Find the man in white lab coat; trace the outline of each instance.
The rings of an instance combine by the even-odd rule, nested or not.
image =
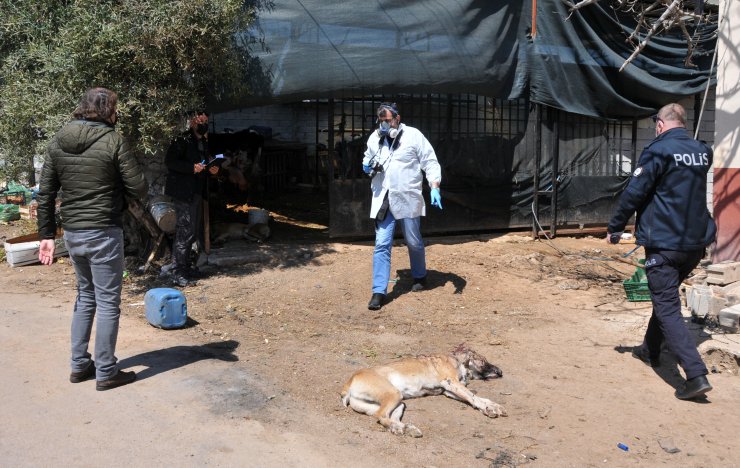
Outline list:
[[[425,249],[420,231],[420,217],[425,215],[425,203],[421,192],[424,174],[431,188],[431,205],[442,209],[440,189],[441,169],[431,144],[418,129],[402,124],[396,104],[384,103],[378,107],[377,114],[379,128],[368,137],[367,147],[363,160],[363,169],[371,178],[372,201],[370,217],[375,220],[376,239],[373,260],[373,277],[372,296],[367,308],[371,310],[379,310],[384,302],[390,277],[392,241],[396,222],[402,225],[409,254],[413,282],[412,291],[422,291],[426,283]]]

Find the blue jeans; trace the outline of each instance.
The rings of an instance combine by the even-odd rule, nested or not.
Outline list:
[[[123,231],[118,227],[95,229],[65,230],[64,238],[76,275],[78,292],[73,313],[71,329],[71,368],[73,373],[85,370],[90,364],[90,355],[88,348],[94,319],[97,314],[94,356],[97,380],[107,380],[118,373],[115,351],[119,326],[121,293],[124,264]]]
[[[373,259],[373,281],[372,292],[386,294],[390,277],[391,261],[391,251],[395,226],[397,221],[401,224],[408,249],[412,276],[416,279],[424,278],[427,274],[425,260],[425,250],[420,231],[420,217],[396,220],[389,209],[384,220],[376,223],[376,235]]]

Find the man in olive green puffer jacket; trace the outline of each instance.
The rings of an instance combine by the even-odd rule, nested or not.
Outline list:
[[[57,190],[63,188],[63,200],[61,208],[62,226],[65,230],[116,226],[121,227],[123,213],[126,207],[125,196],[139,200],[146,196],[148,187],[140,167],[123,138],[110,124],[98,121],[74,120],[62,128],[50,143],[41,178],[37,200],[39,204],[38,215],[39,234],[42,239],[53,239],[57,227],[53,211]]]
[[[133,382],[136,377],[135,372],[123,372],[118,367],[115,352],[120,314],[120,300],[124,263],[122,219],[127,197],[139,199],[146,197],[148,187],[140,167],[121,135],[115,131],[117,94],[104,88],[94,88],[87,91],[73,115],[75,119],[63,127],[50,142],[42,173],[38,195],[38,227],[41,240],[39,259],[43,265],[51,265],[54,259],[56,222],[54,214],[56,197],[59,190],[63,191],[61,211],[64,240],[76,273],[78,293],[73,313],[71,334],[72,350],[70,382],[76,383],[97,377],[97,390],[106,390]],[[97,316],[94,360],[88,351],[93,320]]]

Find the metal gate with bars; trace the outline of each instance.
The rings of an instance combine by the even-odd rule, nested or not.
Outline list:
[[[426,94],[337,98],[327,101],[328,143],[330,158],[328,169],[330,203],[330,236],[335,237],[370,235],[373,231],[372,220],[368,218],[370,199],[369,182],[360,169],[368,135],[376,128],[375,111],[381,102],[397,102],[402,122],[421,130],[434,147],[443,170],[442,188],[444,211],[427,209],[427,218],[422,225],[424,232],[460,232],[482,230],[530,228],[536,225],[535,220],[554,234],[557,227],[578,226],[606,222],[612,211],[617,195],[625,184],[636,156],[637,126],[635,121],[609,122],[576,115],[521,100],[503,100],[468,94]]]

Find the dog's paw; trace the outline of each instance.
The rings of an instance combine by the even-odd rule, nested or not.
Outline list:
[[[406,425],[402,423],[393,421],[395,422],[392,422],[388,429],[392,434],[398,435],[402,435],[404,434],[404,430]]]
[[[409,436],[411,437],[418,438],[422,437],[422,431],[412,424],[406,424],[405,426],[404,433]]]
[[[491,418],[506,417],[507,413],[504,407],[494,402],[488,401],[480,409],[483,414]]]

